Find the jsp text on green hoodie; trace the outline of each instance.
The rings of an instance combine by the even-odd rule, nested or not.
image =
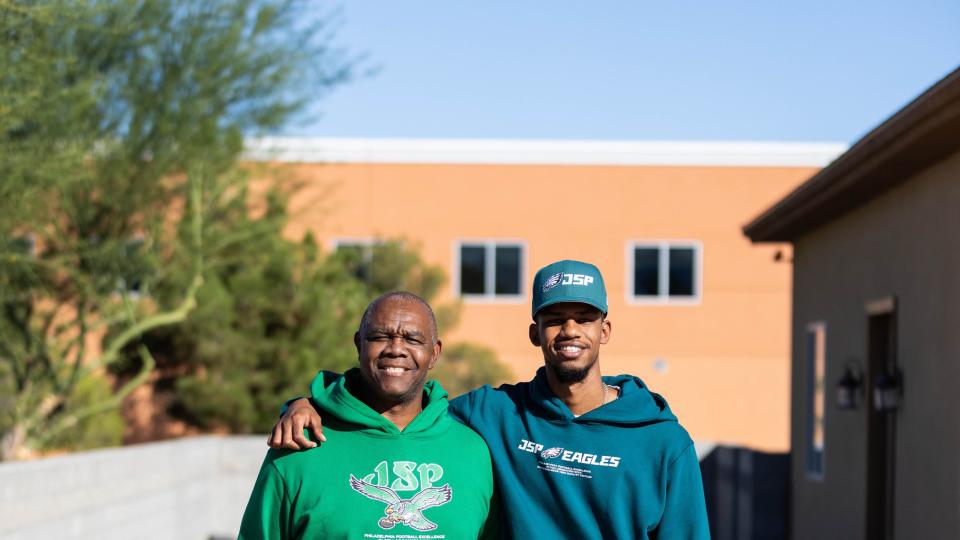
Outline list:
[[[355,397],[360,371],[354,369],[335,379],[318,377],[312,388],[314,401],[323,415],[326,443],[306,451],[269,450],[243,518],[240,535],[241,540],[320,538],[330,539],[355,538],[398,539],[404,538],[455,539],[494,537],[495,531],[487,526],[493,492],[491,461],[487,446],[477,434],[448,416],[447,393],[433,380],[424,385],[424,409],[403,431]],[[495,528],[495,516],[488,521]]]

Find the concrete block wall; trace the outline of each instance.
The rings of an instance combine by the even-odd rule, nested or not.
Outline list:
[[[207,540],[211,538],[235,538],[245,506],[266,450],[265,436],[204,436],[178,440],[85,452],[28,462],[0,463],[0,540],[88,539],[117,540],[143,539],[170,540]]]
[[[265,436],[204,436],[85,452],[27,462],[0,463],[0,540],[203,540],[236,538],[242,515],[266,451]],[[704,442],[696,444],[698,457],[703,460],[716,445]]]

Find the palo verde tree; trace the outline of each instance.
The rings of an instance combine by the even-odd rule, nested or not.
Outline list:
[[[278,406],[288,398],[305,393],[308,383],[319,369],[342,371],[357,363],[352,338],[368,300],[388,290],[409,289],[429,298],[444,280],[441,270],[423,263],[415,251],[392,241],[376,248],[379,269],[375,279],[362,279],[356,265],[341,253],[325,257],[310,235],[298,242],[281,235],[287,217],[284,197],[274,191],[262,216],[251,217],[238,197],[235,209],[222,219],[224,238],[248,231],[243,242],[231,242],[217,262],[206,265],[203,285],[198,295],[198,308],[190,314],[187,324],[153,329],[126,349],[127,361],[117,364],[117,375],[127,379],[139,371],[142,361],[135,349],[144,344],[154,353],[159,373],[152,383],[159,402],[168,404],[168,416],[204,430],[215,429],[237,433],[264,432],[276,421]],[[176,280],[185,283],[190,275],[182,271]]]
[[[121,399],[150,375],[156,360],[141,336],[185,321],[204,296],[204,275],[240,240],[216,229],[243,189],[243,175],[237,165],[245,137],[279,127],[311,96],[322,93],[351,75],[355,61],[330,47],[330,34],[319,17],[301,11],[296,3],[279,0],[205,0],[199,3],[170,0],[0,0],[0,458],[8,459],[48,444],[101,415],[115,411]],[[126,359],[131,346],[136,350],[138,369],[118,387],[105,381],[106,369]]]
[[[268,195],[265,213],[254,217],[246,210],[240,195],[205,241],[216,242],[215,237],[244,237],[244,242],[231,242],[215,263],[205,265],[204,284],[198,294],[198,305],[185,324],[157,328],[146,333],[126,349],[127,360],[114,365],[119,378],[131,377],[140,370],[142,361],[135,350],[146,345],[156,358],[158,373],[151,382],[159,402],[167,403],[169,416],[205,430],[214,429],[238,433],[266,432],[276,420],[280,402],[306,392],[308,383],[319,369],[343,371],[356,365],[357,359],[352,338],[366,304],[380,294],[395,290],[410,290],[431,302],[437,313],[441,335],[455,324],[459,305],[435,303],[436,295],[446,278],[440,268],[424,262],[415,247],[396,239],[357,249],[342,249],[324,257],[310,235],[298,242],[283,237],[281,233],[288,217],[284,195],[277,190]],[[432,374],[457,395],[478,385],[506,380],[510,375],[492,351],[476,345],[447,343],[438,368]],[[186,283],[190,274],[185,272],[168,283]],[[157,299],[168,295],[156,290]]]

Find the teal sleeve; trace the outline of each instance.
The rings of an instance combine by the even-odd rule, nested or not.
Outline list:
[[[469,425],[468,421],[470,409],[470,405],[468,401],[469,394],[465,394],[453,399],[449,401],[448,411],[449,415],[461,423]]]
[[[481,540],[495,540],[501,537],[501,529],[502,511],[500,499],[496,490],[495,490],[490,502],[487,518],[478,537]]]
[[[692,442],[671,465],[668,470],[667,491],[663,514],[657,530],[657,539],[662,540],[709,540],[710,534],[700,469],[694,446]]]
[[[284,540],[290,537],[288,533],[290,513],[290,501],[286,494],[286,490],[283,478],[271,459],[274,451],[270,451],[262,466],[243,516],[238,540]]]
[[[471,421],[475,411],[483,401],[484,394],[490,390],[490,385],[485,385],[451,400],[450,399],[448,410],[449,415],[461,423],[473,428]]]

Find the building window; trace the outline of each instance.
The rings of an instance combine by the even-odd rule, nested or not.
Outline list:
[[[10,237],[7,242],[6,250],[15,254],[31,257],[36,256],[36,245],[35,236],[32,234],[27,234]]]
[[[374,249],[383,243],[377,240],[369,239],[358,240],[356,239],[345,240],[334,240],[333,245],[335,257],[340,260],[345,267],[359,280],[367,284],[372,276],[371,272],[374,255]]]
[[[824,474],[825,428],[825,402],[826,398],[825,387],[826,363],[826,325],[820,321],[807,325],[805,345],[807,380],[807,390],[806,394],[807,410],[806,471],[808,477],[815,479],[822,479]]]
[[[150,286],[155,280],[158,269],[158,262],[154,247],[147,237],[139,234],[125,238],[109,238],[105,240],[97,234],[85,236],[82,248],[92,261],[96,261],[102,270],[98,275],[99,279],[113,281],[113,291],[104,291],[116,296],[112,299],[137,300],[150,294]],[[20,244],[22,249],[29,249],[35,253],[35,241],[31,240],[25,244]]]
[[[628,301],[635,303],[670,303],[683,304],[698,303],[701,295],[700,288],[702,259],[700,242],[692,241],[664,241],[660,242],[629,242],[627,257],[628,265],[627,278],[629,282],[627,287]]]
[[[524,246],[517,242],[485,241],[462,241],[457,245],[458,269],[458,292],[463,298],[484,299],[523,299],[522,283],[525,272]]]
[[[147,239],[143,237],[136,237],[125,240],[119,247],[119,252],[114,252],[110,254],[116,257],[116,284],[115,293],[128,300],[139,300],[150,293],[149,286],[155,270],[156,261],[153,254],[149,251],[151,247],[147,243]],[[91,239],[91,244],[97,249],[115,249],[111,246],[102,246],[97,239]]]

